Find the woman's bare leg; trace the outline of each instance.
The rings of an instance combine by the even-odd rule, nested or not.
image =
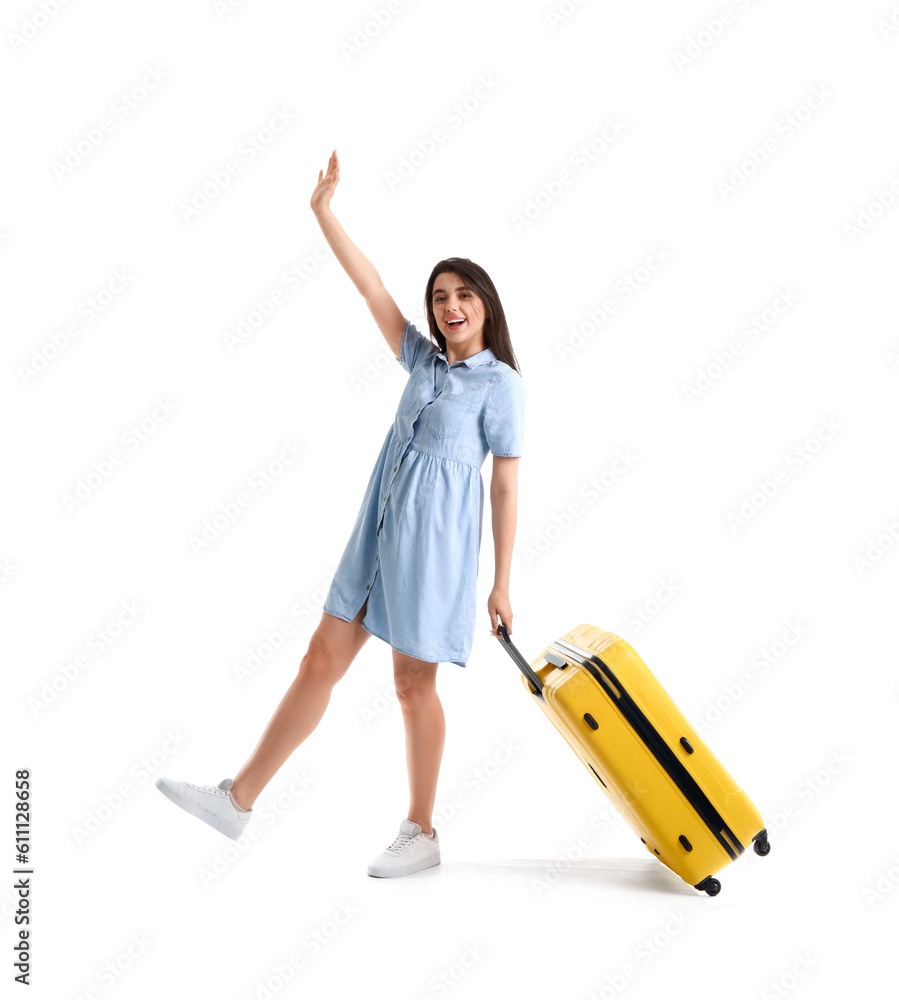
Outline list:
[[[410,793],[410,805],[407,819],[419,824],[424,834],[432,833],[431,819],[445,739],[445,716],[436,690],[436,678],[438,663],[420,660],[393,650],[396,695],[402,708],[406,735],[406,754]]]
[[[366,610],[367,599],[351,624],[323,611],[320,623],[311,637],[307,651],[302,660],[296,677],[283,697],[252,753],[233,779],[231,793],[240,808],[250,810],[263,789],[293,752],[314,730],[323,716],[330,699],[332,688],[344,675],[355,657],[371,634],[360,625]]]

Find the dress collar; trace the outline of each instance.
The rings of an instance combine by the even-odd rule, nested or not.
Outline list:
[[[474,368],[491,362],[497,360],[495,355],[490,348],[485,348],[484,350],[473,355],[465,359],[461,359],[460,363],[464,364],[470,368]],[[444,361],[448,361],[445,352],[437,351],[435,356],[443,359]]]

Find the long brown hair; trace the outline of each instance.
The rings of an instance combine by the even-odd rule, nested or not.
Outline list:
[[[467,258],[451,257],[440,261],[435,265],[428,280],[425,295],[425,308],[431,335],[441,351],[446,353],[446,338],[438,329],[433,310],[432,297],[436,278],[440,273],[451,272],[458,274],[466,284],[470,285],[483,303],[485,315],[483,330],[485,346],[491,350],[498,359],[504,362],[521,374],[512,346],[507,323],[499,296],[492,280],[483,268]]]

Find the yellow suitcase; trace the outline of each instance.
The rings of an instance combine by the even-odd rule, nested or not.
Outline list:
[[[549,646],[530,664],[513,644],[504,625],[498,625],[498,638],[523,674],[523,683],[650,852],[694,888],[715,896],[721,887],[714,874],[741,856],[751,842],[756,853],[764,857],[771,850],[760,813],[695,731],[630,644],[616,635],[589,624],[579,624]]]

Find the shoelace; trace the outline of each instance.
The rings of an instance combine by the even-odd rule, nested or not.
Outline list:
[[[189,782],[185,782],[188,786],[196,790],[219,795],[228,798],[227,791],[217,786],[203,785],[199,785]]]
[[[395,854],[399,854],[412,844],[413,838],[406,835],[400,834],[390,846],[386,850]]]

